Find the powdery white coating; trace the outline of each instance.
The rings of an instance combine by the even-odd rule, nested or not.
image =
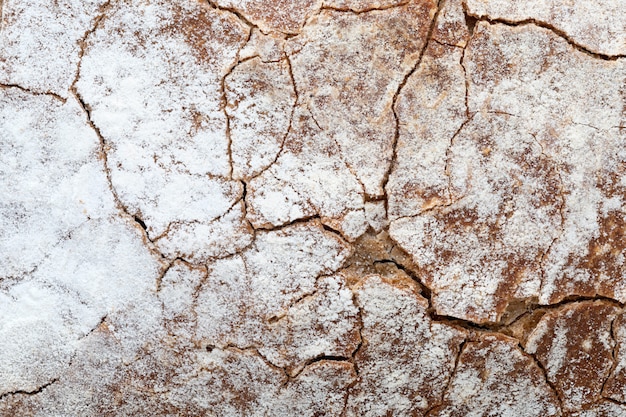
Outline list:
[[[344,361],[336,361],[322,360],[308,366],[294,379],[285,386],[276,400],[269,406],[269,412],[260,415],[268,415],[285,417],[298,416],[314,417],[319,416],[343,416],[343,412],[347,394],[347,389],[356,382],[357,376],[354,367],[351,363]]]
[[[243,49],[239,53],[240,60],[249,59],[255,57],[259,57],[261,61],[265,63],[272,62],[277,62],[285,57],[284,49],[286,41],[286,35],[273,32],[266,35],[257,28],[253,28],[251,32],[250,38]]]
[[[454,136],[466,119],[464,71],[460,63],[463,52],[460,48],[430,42],[418,69],[413,73],[400,93],[396,105],[400,129],[396,152],[397,156],[386,188],[389,200],[389,215],[391,220],[404,216],[416,215],[433,207],[450,203],[449,184],[449,172],[446,172],[449,147]]]
[[[83,339],[78,345],[69,367],[65,369],[58,381],[44,389],[39,395],[9,395],[0,400],[0,415],[27,415],[35,417],[40,417],[74,415],[78,416],[97,415],[100,410],[105,410],[107,406],[112,410],[115,406],[111,395],[105,393],[115,381],[115,372],[117,368],[123,366],[122,352],[118,345],[118,341],[110,335],[107,324],[103,324],[91,334]]]
[[[95,3],[74,4],[67,0],[46,6],[0,0],[0,46],[16,41],[0,58],[0,84],[5,65],[24,65],[17,74],[27,89],[0,87],[0,246],[0,328],[0,416],[359,416],[363,415],[492,416],[560,415],[559,404],[537,364],[570,403],[563,412],[573,416],[620,416],[624,395],[623,323],[617,305],[604,300],[537,309],[534,302],[553,303],[571,295],[602,296],[626,300],[625,258],[626,146],[624,127],[625,60],[604,60],[579,52],[552,31],[527,23],[514,27],[479,22],[470,40],[460,0],[443,0],[419,69],[405,80],[419,56],[436,7],[432,0],[231,1],[116,1],[98,10]],[[434,312],[445,312],[474,321],[513,320],[525,303],[532,310],[513,325],[467,332]],[[27,53],[44,31],[48,34],[30,63],[12,56],[14,46]],[[386,190],[376,189],[385,179],[395,134],[397,159]],[[498,331],[514,333],[539,359],[535,362]],[[407,274],[432,287],[432,307]],[[418,265],[387,237],[387,202],[392,222],[391,233]],[[64,87],[79,72],[77,97]],[[22,14],[14,26],[4,26],[17,9]],[[133,215],[146,221],[149,241]],[[115,209],[115,194],[131,215]],[[75,44],[78,23],[88,26]],[[372,136],[381,139],[382,147],[372,147]],[[87,52],[80,66],[78,45]]]
[[[375,274],[362,279],[354,289],[358,305],[362,312],[363,328],[361,332],[363,345],[355,356],[355,363],[359,372],[359,381],[350,389],[346,412],[347,416],[421,415],[440,400],[454,367],[454,359],[465,336],[464,332],[447,325],[432,322],[426,313],[427,301],[420,295],[415,283],[408,278],[386,279]]]
[[[401,6],[411,1],[403,0],[328,0],[324,2],[324,6],[341,10],[357,12],[364,12],[377,9],[383,9]]]
[[[66,369],[81,339],[105,316],[132,303],[154,289],[160,266],[157,260],[144,245],[138,229],[121,220],[90,220],[71,234],[52,250],[49,256],[30,277],[2,292],[0,306],[0,348],[3,353],[0,357],[0,394],[17,390],[31,391],[56,378]]]
[[[450,205],[432,210],[418,216],[403,218],[392,223],[389,234],[411,254],[423,272],[424,280],[433,292],[432,301],[437,313],[477,321],[497,321],[522,282],[542,279],[539,261],[557,235],[561,219],[558,175],[550,160],[546,158],[532,136],[520,129],[516,120],[500,115],[485,117],[478,113],[459,132],[449,150],[448,173],[450,177],[453,201]]]
[[[420,0],[411,2],[404,6],[361,14],[348,13],[325,10],[308,21],[301,34],[288,41],[287,52],[290,58],[301,105],[307,107],[319,126],[337,145],[337,150],[362,184],[366,193],[373,196],[383,195],[382,187],[385,175],[391,162],[396,124],[391,106],[398,88],[415,63],[424,44],[425,38],[436,8],[434,2]]]
[[[469,13],[473,16],[484,17],[503,20],[509,22],[518,22],[534,20],[553,27],[562,32],[573,42],[593,52],[608,55],[626,55],[626,20],[623,13],[626,8],[626,0],[578,0],[574,2],[554,0],[533,0],[522,2],[511,0],[467,0],[466,5]]]
[[[160,265],[144,245],[140,231],[119,218],[100,158],[98,137],[88,125],[86,115],[72,96],[64,102],[45,95],[33,95],[14,88],[5,88],[0,91],[1,146],[0,191],[3,197],[0,214],[2,239],[2,287],[0,307],[0,352],[0,395],[16,390],[31,391],[58,378],[67,367],[81,339],[108,313],[127,304],[137,295],[153,289]]]
[[[607,400],[603,400],[583,411],[575,412],[568,415],[574,417],[626,417],[626,405],[620,404]]]
[[[384,229],[388,227],[389,223],[386,210],[384,201],[373,201],[371,202],[365,202],[364,208],[365,212],[365,216],[368,224],[375,232],[379,233]]]
[[[109,216],[116,210],[99,157],[99,142],[97,136],[89,127],[86,116],[74,98],[70,98],[64,103],[49,96],[28,94],[16,88],[2,88],[0,94],[0,216],[0,277],[19,279],[22,275],[35,269],[62,239],[89,219],[97,219]]]
[[[302,107],[296,107],[291,128],[277,161],[255,178],[249,181],[246,201],[248,205],[248,218],[254,227],[268,228],[282,225],[302,218],[319,215],[325,223],[339,230],[348,238],[354,239],[366,231],[367,225],[363,209],[364,202],[363,189],[355,177],[339,155],[340,151],[334,140],[325,132],[320,129],[310,114]],[[358,216],[349,216],[351,212],[356,212]]]
[[[281,370],[270,366],[251,350],[228,349],[224,351],[215,348],[212,352],[199,356],[203,370],[187,382],[188,389],[193,393],[203,394],[192,396],[181,391],[177,393],[199,409],[207,411],[212,415],[227,416],[265,416],[269,415],[282,417],[299,416],[313,417],[318,415],[339,416],[345,400],[345,388],[354,381],[356,376],[352,364],[345,362],[320,361],[311,365],[295,378],[287,381]]]
[[[626,76],[626,65],[623,59],[611,61],[596,59],[575,49],[563,39],[549,30],[531,25],[511,26],[479,22],[474,29],[474,35],[468,46],[465,61],[470,83],[469,112],[481,111],[507,113],[523,117],[529,132],[543,133],[544,137],[552,134],[557,142],[567,124],[581,125],[603,130],[619,127],[623,119],[623,83]]]
[[[556,397],[545,380],[541,370],[529,356],[524,354],[517,346],[517,341],[500,335],[482,337],[476,341],[467,342],[464,346],[459,358],[458,363],[442,405],[427,415],[431,417],[464,417],[495,416],[502,417],[561,416],[560,408]]]
[[[298,33],[308,18],[322,6],[322,0],[215,0],[215,3],[220,7],[234,10],[242,14],[249,21],[260,28],[262,32],[266,33],[274,31],[292,34]]]
[[[196,323],[195,311],[191,308],[197,295],[198,290],[202,283],[206,279],[207,273],[206,268],[202,267],[193,267],[177,259],[170,267],[162,278],[159,285],[158,298],[162,305],[162,315],[165,322],[165,326],[169,333],[176,336],[190,344],[193,339]]]
[[[624,218],[622,212],[626,202],[626,189],[620,178],[624,175],[626,159],[625,133],[619,127],[624,123],[623,108],[623,86],[626,81],[626,60],[606,61],[591,58],[548,30],[529,25],[516,27],[478,23],[466,53],[466,63],[470,84],[469,106],[471,112],[506,113],[516,116],[519,129],[534,137],[540,145],[544,154],[558,171],[562,197],[565,203],[562,209],[563,220],[558,230],[559,236],[544,259],[544,277],[539,296],[540,303],[554,303],[571,294],[591,296],[598,294],[625,300],[626,290],[622,282],[626,272],[626,263],[620,252]],[[614,245],[616,250],[611,252],[606,245]]]
[[[356,310],[342,275],[318,280],[318,276],[331,273],[338,269],[349,254],[348,246],[334,235],[323,230],[318,223],[289,226],[279,231],[259,232],[253,245],[241,254],[209,264],[208,277],[199,289],[195,305],[197,317],[196,340],[206,345],[249,347],[254,345],[274,364],[287,368],[290,373],[297,373],[307,361],[323,355],[349,357],[358,342]]]
[[[576,411],[586,407],[601,399],[603,385],[612,369],[614,341],[611,335],[611,325],[620,309],[614,305],[603,301],[572,303],[564,308],[545,314],[526,342],[526,351],[533,355],[542,363],[548,378],[556,388],[563,403],[564,410]]]
[[[279,394],[280,386],[286,382],[287,377],[281,370],[270,366],[258,355],[252,350],[241,350],[232,348],[226,350],[214,349],[210,352],[197,352],[200,370],[187,381],[185,389],[193,393],[204,391],[202,396],[191,396],[182,392],[183,387],[179,388],[173,397],[175,404],[185,399],[200,409],[211,410],[215,415],[226,416],[251,415],[263,415],[263,411]],[[178,402],[176,397],[182,397]]]
[[[2,316],[0,323],[0,348],[2,352],[0,359],[0,395],[17,390],[34,391],[41,385],[48,383],[58,377],[70,361],[77,340],[81,335],[64,325],[62,316],[71,316],[77,314],[83,319],[92,319],[93,323],[97,323],[98,318],[81,311],[80,304],[69,295],[36,283],[24,282],[12,287],[10,291],[0,294],[0,309]],[[37,316],[31,313],[37,311]],[[44,352],[42,346],[47,346]]]
[[[448,128],[448,124],[417,120],[413,133],[400,136],[399,149],[417,152],[398,152],[398,164],[391,177],[389,187],[391,216],[413,216],[392,221],[390,235],[426,270],[425,281],[433,291],[433,303],[438,312],[476,321],[495,321],[511,299],[537,297],[541,303],[555,303],[570,295],[594,296],[598,294],[622,300],[626,295],[623,277],[626,272],[626,260],[621,251],[626,200],[626,189],[621,180],[626,166],[625,135],[619,127],[623,122],[621,89],[626,78],[626,65],[621,61],[605,61],[590,58],[550,31],[530,25],[515,27],[479,22],[461,63],[467,72],[469,114],[471,119],[455,134],[419,136],[424,129]],[[413,87],[410,79],[403,94],[409,97],[429,82]],[[408,107],[407,116],[428,114],[417,104]],[[403,199],[403,194],[412,191],[421,198]],[[449,118],[459,123],[464,118],[451,112]],[[395,179],[396,175],[406,183],[401,188]],[[443,173],[438,176],[430,175],[436,169]],[[397,109],[402,110],[402,94]],[[402,160],[413,155],[412,162]],[[458,98],[458,112],[463,108]]]
[[[180,257],[197,261],[228,256],[233,254],[248,246],[253,240],[252,230],[245,218],[245,209],[243,199],[240,199],[225,213],[215,219],[205,223],[199,221],[185,222],[177,222],[169,224],[166,233],[153,240],[162,254],[170,259]],[[202,242],[201,246],[197,242]]]
[[[139,216],[146,223],[148,235],[153,239],[164,234],[171,223],[193,223],[208,224],[223,216],[222,220],[238,221],[236,217],[224,216],[243,195],[242,183],[228,180],[230,171],[226,130],[226,116],[222,109],[221,81],[236,62],[238,52],[247,39],[248,29],[233,15],[194,1],[173,5],[168,2],[131,3],[120,1],[110,10],[98,29],[88,38],[77,87],[106,143],[112,183],[120,199],[131,215]],[[204,246],[204,240],[188,241],[194,237],[208,237],[202,234],[186,233],[178,251],[187,254],[191,244],[199,251],[214,256],[218,254]],[[245,227],[241,219],[238,225],[224,225],[213,229]],[[228,240],[227,236],[213,237],[208,240]],[[170,239],[167,246],[174,246]]]
[[[446,0],[441,6],[436,23],[433,29],[432,39],[440,43],[451,46],[456,46],[462,48],[466,46],[470,36],[469,30],[463,6],[463,0]]]
[[[563,146],[559,156],[563,164],[562,174],[565,196],[564,224],[561,236],[554,244],[545,261],[545,275],[540,298],[541,302],[557,302],[571,293],[589,296],[602,295],[622,301],[626,300],[626,260],[623,255],[625,230],[624,226],[626,201],[626,184],[621,182],[626,172],[626,134],[618,129],[600,131],[582,126],[566,129],[570,141]]]
[[[106,1],[102,0],[63,0],[52,2],[42,2],[34,0],[5,0],[1,3],[0,28],[0,84],[16,84],[33,91],[41,93],[50,92],[66,98],[70,95],[69,90],[76,76],[80,55],[80,44],[86,33],[92,28]]]
[[[292,375],[300,371],[308,359],[324,356],[349,357],[356,348],[360,340],[358,332],[358,310],[352,300],[353,294],[347,287],[343,275],[320,278],[316,285],[315,293],[297,301],[291,306],[284,316],[273,319],[269,327],[270,333],[259,349],[259,353],[265,357],[273,364],[284,368]]]
[[[297,376],[288,380],[283,371],[270,365],[253,349],[241,350],[234,348],[205,350],[194,346],[182,332],[170,333],[173,324],[183,319],[180,313],[188,310],[189,290],[204,273],[177,261],[163,278],[159,302],[155,293],[136,294],[132,305],[128,305],[110,314],[84,338],[74,343],[77,347],[70,364],[57,381],[46,388],[38,395],[8,395],[0,400],[0,414],[5,415],[30,415],[38,417],[69,415],[88,416],[92,415],[113,416],[151,415],[158,416],[180,415],[259,416],[272,415],[288,417],[295,415],[313,416],[318,415],[339,416],[344,405],[348,386],[354,382],[356,375],[352,364],[345,361],[320,361],[309,365]],[[180,285],[188,290],[178,291],[172,287]]]
[[[620,402],[626,402],[626,343],[626,324],[624,314],[622,311],[614,321],[611,329],[616,345],[614,353],[615,357],[615,363],[610,375],[603,388],[602,395]]]
[[[275,161],[281,149],[289,128],[296,96],[289,72],[289,64],[284,60],[279,62],[263,63],[260,58],[253,58],[238,64],[225,79],[225,88],[227,104],[226,111],[230,119],[230,129],[233,175],[234,179],[248,179],[259,174]]]

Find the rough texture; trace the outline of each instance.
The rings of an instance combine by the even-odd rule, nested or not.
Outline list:
[[[33,2],[0,0],[0,416],[280,416],[567,417],[626,416],[626,101],[626,22],[624,1],[394,0],[142,0]]]
[[[626,3],[622,0],[581,0],[573,2],[554,0],[533,0],[522,3],[511,0],[466,0],[468,12],[475,16],[510,22],[532,21],[544,26],[553,28],[563,36],[580,46],[592,52],[611,56],[626,55],[626,22],[623,13]]]
[[[540,369],[533,360],[518,349],[515,341],[501,336],[487,336],[475,341],[470,341],[465,344],[458,360],[452,380],[444,397],[442,405],[432,410],[428,415],[438,417],[495,415],[500,416],[551,416],[560,415],[558,400],[546,382]]]
[[[236,62],[238,50],[244,45],[249,30],[231,14],[214,10],[192,0],[176,5],[164,3],[117,3],[87,41],[85,54],[81,63],[77,89],[105,143],[112,184],[120,201],[131,215],[139,217],[147,227],[147,234],[168,257],[182,256],[201,260],[234,252],[250,242],[247,226],[243,218],[243,188],[241,183],[230,180],[229,141],[227,134],[227,117],[223,110],[222,79]],[[102,61],[110,62],[103,73]]]
[[[362,312],[363,328],[361,332],[363,344],[355,357],[355,364],[359,372],[359,381],[351,388],[347,408],[347,416],[420,415],[439,402],[454,367],[454,360],[466,333],[458,329],[434,322],[426,315],[427,301],[420,295],[416,284],[407,277],[398,276],[394,279],[384,279],[376,275],[369,275],[355,286],[357,302]]]
[[[526,350],[538,359],[546,370],[547,377],[553,383],[562,399],[565,410],[577,410],[600,399],[601,391],[612,365],[614,342],[611,333],[611,326],[616,314],[619,310],[614,305],[602,301],[575,303],[557,312],[545,314],[527,340]]]
[[[423,269],[425,282],[433,290],[435,307],[439,313],[480,322],[498,321],[510,300],[537,297],[541,303],[555,303],[571,295],[594,296],[598,294],[623,301],[624,260],[620,237],[624,235],[624,187],[622,179],[626,157],[623,141],[624,100],[620,91],[626,78],[625,61],[606,61],[590,58],[547,29],[526,25],[517,27],[479,22],[461,60],[466,73],[467,115],[463,117],[463,80],[448,75],[462,72],[454,59],[433,78],[428,72],[412,74],[420,87],[414,90],[434,100],[451,124],[436,124],[430,118],[438,117],[429,106],[407,125],[417,133],[400,131],[399,151],[406,147],[406,156],[400,156],[390,181],[390,214],[393,221],[389,231]],[[398,113],[402,120],[404,106],[414,107],[402,97],[398,100]],[[440,83],[450,79],[450,87],[444,90]],[[404,204],[404,194],[412,196],[409,205]],[[424,57],[425,69],[430,62],[428,53]],[[407,93],[407,99],[424,101]],[[430,127],[425,131],[423,118]]]
[[[62,97],[67,97],[71,86],[77,75],[77,65],[81,57],[81,49],[85,36],[106,10],[107,1],[103,0],[64,0],[52,2],[46,2],[15,0],[3,0],[0,4],[0,65],[0,83],[18,85],[40,93],[53,93]]]

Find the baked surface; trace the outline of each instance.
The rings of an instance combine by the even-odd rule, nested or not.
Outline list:
[[[626,416],[626,1],[402,0],[63,0],[55,2],[0,0],[0,416]]]

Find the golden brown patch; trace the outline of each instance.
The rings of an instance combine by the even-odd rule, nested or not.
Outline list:
[[[565,409],[571,411],[590,405],[600,399],[603,384],[609,373],[612,365],[611,323],[620,309],[613,304],[602,301],[587,301],[569,305],[558,311],[548,313],[541,319],[536,332],[529,336],[527,348],[543,364],[549,378],[563,400]]]
[[[165,26],[163,30],[173,36],[183,36],[199,63],[206,63],[211,64],[222,52],[214,49],[216,39],[220,44],[231,45],[243,42],[246,36],[244,32],[245,28],[236,18],[211,8],[206,4],[199,2],[193,2],[198,5],[193,10],[184,8],[178,5],[173,5],[173,16],[172,23]]]

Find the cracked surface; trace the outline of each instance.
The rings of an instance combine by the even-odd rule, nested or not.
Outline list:
[[[539,0],[526,1],[522,4],[513,0],[466,0],[468,13],[476,17],[486,17],[492,20],[500,20],[513,23],[528,21],[533,21],[543,26],[551,28],[574,43],[594,53],[610,56],[626,56],[626,40],[623,36],[626,30],[626,22],[622,14],[626,4],[623,0],[605,0],[597,1],[585,0],[574,2],[554,0],[543,1]]]
[[[395,0],[302,0],[58,1],[46,6],[29,1],[0,0],[0,327],[0,416],[451,416],[626,416],[626,259],[624,255],[626,236],[626,21],[623,1]]]

